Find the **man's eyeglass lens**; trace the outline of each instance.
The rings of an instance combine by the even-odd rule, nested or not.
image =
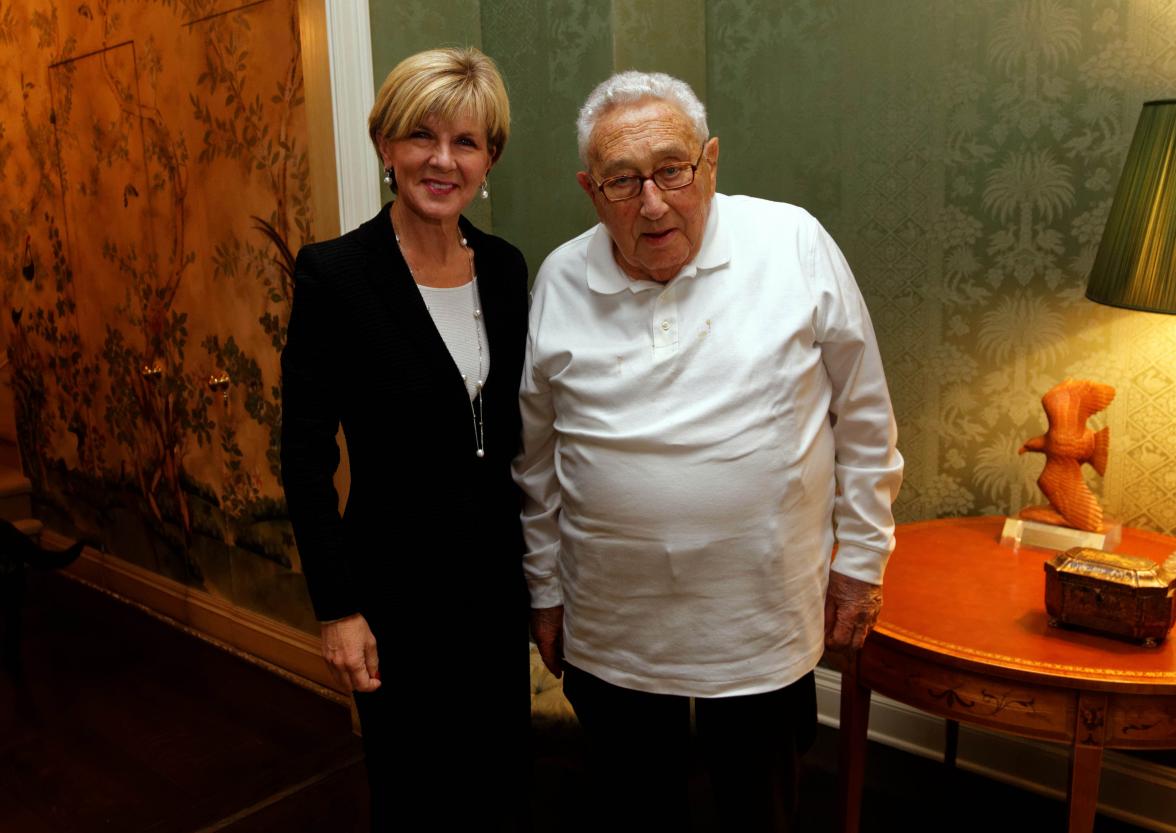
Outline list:
[[[648,177],[637,175],[623,175],[611,177],[598,185],[609,201],[621,201],[635,197],[640,193],[646,180],[651,179],[663,191],[676,190],[689,186],[693,182],[696,170],[701,162],[702,153],[696,163],[671,163],[658,168]]]

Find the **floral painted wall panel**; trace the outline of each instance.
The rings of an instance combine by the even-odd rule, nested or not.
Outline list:
[[[42,513],[123,557],[262,613],[308,628],[313,626],[282,500],[277,465],[279,416],[278,357],[291,297],[286,254],[313,237],[296,1],[286,0],[243,3],[203,0],[133,0],[76,4],[44,1],[1,6],[0,61],[8,96],[2,102],[4,200],[0,228],[6,262],[3,285],[23,458],[33,478]],[[228,375],[227,400],[208,380]]]

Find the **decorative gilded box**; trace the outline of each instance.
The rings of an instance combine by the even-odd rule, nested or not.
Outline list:
[[[1163,640],[1176,621],[1176,553],[1171,554],[1161,567],[1149,558],[1115,554],[1076,546],[1044,563],[1046,578],[1045,602],[1050,626],[1071,625],[1140,641],[1152,648]]]

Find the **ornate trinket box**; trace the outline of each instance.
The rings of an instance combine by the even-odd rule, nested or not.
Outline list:
[[[1045,602],[1050,626],[1072,625],[1143,642],[1145,646],[1153,647],[1163,640],[1176,621],[1176,553],[1171,554],[1161,567],[1149,558],[1115,554],[1093,549],[1076,547],[1058,555],[1044,564],[1046,576]]]

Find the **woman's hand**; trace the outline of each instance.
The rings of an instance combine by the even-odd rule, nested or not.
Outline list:
[[[364,617],[359,613],[346,618],[321,624],[322,653],[329,669],[337,681],[350,690],[361,692],[372,692],[381,686],[376,641]]]

